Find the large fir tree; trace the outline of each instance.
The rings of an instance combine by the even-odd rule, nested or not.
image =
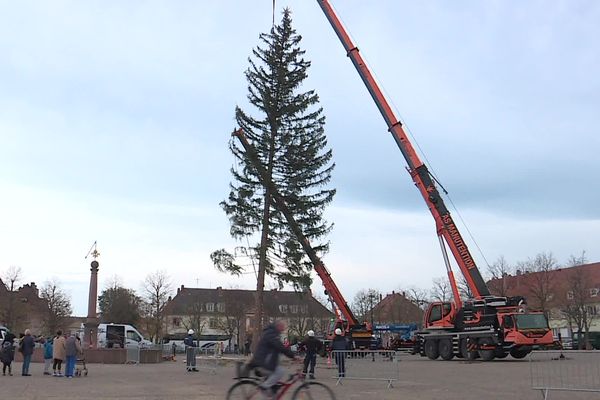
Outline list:
[[[248,100],[253,107],[251,113],[236,107],[235,113],[236,121],[255,148],[259,158],[270,179],[287,203],[304,233],[319,253],[323,254],[329,249],[325,237],[332,227],[322,216],[324,209],[332,200],[336,190],[328,188],[334,166],[324,131],[325,118],[315,90],[301,91],[311,63],[303,58],[305,52],[300,47],[301,36],[293,29],[290,9],[285,9],[280,24],[273,27],[270,33],[260,34],[260,43],[249,58],[250,65],[245,74],[248,82]],[[258,239],[259,243],[254,247],[259,261],[256,306],[257,316],[256,327],[261,328],[262,303],[265,274],[274,277],[280,285],[291,284],[298,289],[306,288],[311,284],[310,274],[311,266],[298,241],[287,225],[283,216],[272,205],[272,193],[261,184],[257,174],[238,143],[232,140],[230,148],[236,159],[229,197],[220,204],[230,219],[232,236],[237,239]],[[217,266],[235,273],[240,271],[223,250],[210,255]]]

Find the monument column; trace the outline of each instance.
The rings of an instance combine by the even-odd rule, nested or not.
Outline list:
[[[96,259],[99,255],[94,242],[94,251],[91,253],[94,259],[91,263],[91,272],[88,303],[88,312],[85,324],[84,325],[84,348],[97,348],[97,331],[99,323],[96,312],[97,306],[98,274],[99,264]]]

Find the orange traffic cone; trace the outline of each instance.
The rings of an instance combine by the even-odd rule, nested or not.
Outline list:
[[[327,367],[328,369],[332,368],[331,352],[328,352],[327,363]]]

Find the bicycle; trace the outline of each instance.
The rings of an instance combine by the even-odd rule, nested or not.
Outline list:
[[[300,368],[295,373],[290,375],[288,380],[278,382],[274,387],[274,400],[280,400],[297,382],[302,382],[294,391],[291,398],[301,400],[335,400],[335,396],[332,390],[326,385],[320,382],[309,380],[305,380],[305,375]],[[237,381],[228,390],[226,400],[261,400],[265,399],[265,390],[258,386],[264,378],[257,376],[241,376],[238,372]]]

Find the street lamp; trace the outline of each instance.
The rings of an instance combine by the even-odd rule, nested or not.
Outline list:
[[[370,311],[370,315],[371,331],[374,332],[374,323],[373,310],[374,306],[373,306],[375,295],[375,293],[369,293]],[[375,361],[374,352],[373,350],[377,350],[375,349],[370,349],[372,352],[372,359],[373,363]],[[372,342],[374,337],[374,333],[372,333],[371,342]]]

